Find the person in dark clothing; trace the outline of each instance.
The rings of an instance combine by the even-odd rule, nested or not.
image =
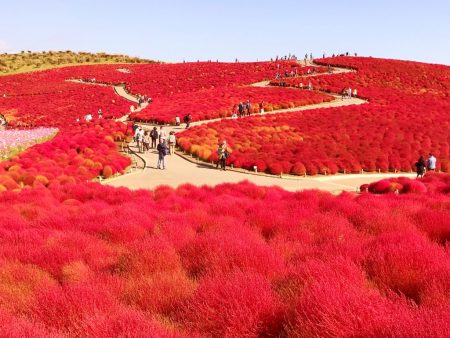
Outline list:
[[[151,148],[156,148],[157,144],[157,141],[159,137],[159,135],[156,127],[155,126],[151,132],[150,131],[151,143]]]
[[[420,157],[416,163],[415,163],[417,174],[417,178],[419,177],[423,177],[425,172],[426,164],[425,160],[424,160],[423,156],[420,156]]]
[[[189,114],[185,115],[184,120],[184,121],[186,124],[186,129],[188,129],[190,124],[191,118],[190,112]]]
[[[238,106],[239,117],[242,117],[244,114],[245,108],[243,103],[241,101]]]
[[[250,100],[247,100],[246,106],[247,116],[250,116],[251,114],[251,105]]]
[[[136,132],[136,130],[139,128],[138,123],[137,125],[134,121],[132,127],[133,137],[133,141],[136,142],[136,136],[135,138]]]
[[[168,148],[163,138],[162,140],[161,138],[160,142],[157,147],[158,155],[157,169],[164,169],[166,168],[165,157],[168,153]]]

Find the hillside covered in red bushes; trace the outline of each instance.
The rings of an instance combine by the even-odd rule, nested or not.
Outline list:
[[[339,57],[317,60],[318,64],[352,68],[356,72],[309,77],[314,89],[329,92],[339,93],[348,88],[357,89],[357,96],[368,100],[368,104],[322,109],[250,118],[244,121],[222,121],[196,127],[179,135],[179,144],[183,150],[196,155],[206,161],[215,160],[217,143],[225,138],[233,152],[229,161],[234,166],[252,170],[255,165],[261,170],[274,174],[287,173],[298,175],[324,173],[374,171],[390,172],[415,170],[414,164],[419,156],[433,152],[438,159],[438,170],[450,172],[450,129],[448,115],[450,108],[450,67],[412,62],[381,59],[352,57]],[[296,88],[305,83],[305,78],[297,77],[282,80],[283,84]],[[278,85],[279,81],[272,81],[272,85]]]

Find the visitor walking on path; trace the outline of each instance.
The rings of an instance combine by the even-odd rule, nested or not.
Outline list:
[[[186,129],[188,129],[190,124],[191,118],[190,112],[189,114],[185,115],[184,120],[184,121],[186,124]]]
[[[352,95],[352,89],[350,88],[348,88],[348,98],[351,99]]]
[[[150,150],[150,134],[147,130],[144,132],[143,139],[143,148],[144,152]]]
[[[241,101],[238,106],[239,117],[243,117],[244,111],[244,105]]]
[[[176,126],[180,126],[180,117],[177,115],[176,114],[175,120],[175,124]]]
[[[160,142],[157,147],[158,155],[157,169],[164,169],[166,168],[165,157],[166,156],[168,152],[168,148],[166,144],[163,139],[160,139]]]
[[[159,137],[159,135],[156,127],[155,126],[151,132],[150,131],[151,143],[151,148],[156,148],[157,146],[157,141]]]
[[[136,138],[135,136],[136,134],[136,130],[140,129],[139,128],[138,124],[135,122],[133,122],[133,126],[132,124],[131,129],[133,129],[133,138],[134,142],[136,142]]]
[[[247,116],[250,116],[251,114],[251,105],[250,100],[247,100],[246,106]]]
[[[353,97],[357,97],[357,90],[356,87],[353,91]]]
[[[424,159],[423,156],[420,156],[420,157],[416,163],[415,163],[417,174],[417,178],[419,177],[423,177],[425,172],[426,164]]]
[[[430,153],[428,158],[427,163],[428,170],[433,171],[437,170],[436,169],[436,163],[437,161],[435,156],[431,153]]]
[[[138,150],[141,154],[143,151],[143,144],[144,132],[142,128],[143,127],[139,127],[136,131],[135,137],[138,149]]]
[[[159,136],[159,140],[161,141],[162,139],[165,143],[166,137],[166,133],[164,129],[163,130],[163,126],[160,127]]]
[[[229,156],[229,154],[227,150],[227,145],[225,140],[220,144],[219,143],[218,148],[217,152],[218,156],[218,161],[216,167],[218,170],[219,166],[220,166],[222,170],[226,170],[226,161]]]
[[[173,155],[174,153],[176,142],[176,137],[174,131],[172,131],[169,133],[169,137],[168,139],[169,145],[170,155]]]

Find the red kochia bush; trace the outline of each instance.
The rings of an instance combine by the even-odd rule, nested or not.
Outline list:
[[[266,336],[279,333],[281,320],[279,305],[267,281],[261,276],[253,274],[234,273],[228,276],[220,276],[204,280],[191,301],[183,310],[182,318],[191,329],[205,335],[226,337],[251,336]]]
[[[450,174],[444,174],[446,173],[439,174],[431,172],[427,174],[424,178],[415,179],[411,179],[404,177],[385,179],[371,183],[368,187],[368,191],[377,194],[382,194],[392,192],[398,192],[402,194],[412,193],[419,194],[424,194],[428,191],[435,193],[450,193]]]

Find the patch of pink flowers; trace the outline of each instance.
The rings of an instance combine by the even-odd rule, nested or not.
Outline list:
[[[0,155],[2,158],[9,157],[10,154],[15,154],[24,150],[30,146],[47,140],[53,137],[58,132],[58,128],[44,128],[39,128],[27,130],[8,130],[0,131]]]

